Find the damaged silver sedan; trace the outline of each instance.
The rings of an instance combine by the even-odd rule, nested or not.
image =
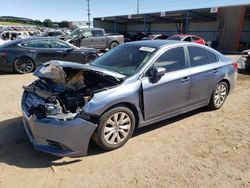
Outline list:
[[[116,149],[125,144],[132,135],[135,128],[151,124],[189,111],[200,107],[209,105],[213,109],[218,109],[222,107],[228,94],[234,87],[237,75],[237,65],[218,52],[208,47],[195,44],[172,41],[142,41],[120,45],[92,62],[84,65],[69,62],[53,61],[44,64],[33,74],[39,78],[29,86],[25,86],[22,101],[22,106],[24,126],[29,137],[34,146],[38,150],[61,156],[82,156],[87,154],[89,142],[91,138],[101,147],[106,150]]]

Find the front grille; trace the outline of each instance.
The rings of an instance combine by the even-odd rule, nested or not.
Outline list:
[[[43,104],[44,102],[45,101],[41,98],[33,94],[30,93],[29,92],[25,101],[25,105],[30,109],[32,107],[36,107],[40,104]]]
[[[55,141],[49,140],[47,140],[49,146],[50,146],[56,149],[63,149],[61,145],[59,145],[61,144]]]

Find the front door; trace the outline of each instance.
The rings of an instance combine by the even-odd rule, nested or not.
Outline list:
[[[60,49],[57,50],[53,48],[53,45],[52,45],[50,40],[44,39],[35,39],[37,40],[33,40],[27,41],[23,43],[22,44],[23,47],[27,47],[27,50],[29,50],[30,57],[35,60],[36,64],[39,65],[50,60],[62,60],[63,56],[62,50]]]
[[[162,116],[176,112],[183,109],[187,107],[190,94],[190,85],[191,87],[190,78],[190,72],[187,68],[185,53],[183,47],[174,47],[176,48],[169,49],[165,52],[154,62],[153,67],[164,67],[166,70],[166,74],[157,80],[154,79],[148,76],[142,78],[143,97],[144,107],[144,112],[145,120],[148,120]]]

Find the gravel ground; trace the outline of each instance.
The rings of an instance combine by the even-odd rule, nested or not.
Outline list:
[[[31,74],[27,75],[4,74],[0,75],[0,158],[0,188],[11,187],[25,188],[32,187],[118,187],[223,187],[250,187],[250,99],[250,75],[241,70],[238,79],[238,85],[228,98],[222,109],[215,111],[211,111],[207,108],[202,108],[180,116],[137,130],[134,135],[125,146],[115,151],[105,152],[97,147],[94,143],[90,143],[89,155],[81,158],[60,158],[39,152],[34,150],[27,138],[22,127],[20,100],[22,90],[21,86],[26,85],[35,79]]]

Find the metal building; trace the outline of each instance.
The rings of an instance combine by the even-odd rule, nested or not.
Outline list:
[[[203,37],[206,41],[211,41],[221,50],[225,50],[232,51],[250,47],[250,5],[241,5],[237,6],[219,7],[177,11],[161,12],[142,14],[125,15],[108,17],[94,18],[93,21],[94,27],[104,28],[108,33],[127,33],[134,34],[138,32],[152,33],[172,35],[175,34],[184,33],[197,35]]]

